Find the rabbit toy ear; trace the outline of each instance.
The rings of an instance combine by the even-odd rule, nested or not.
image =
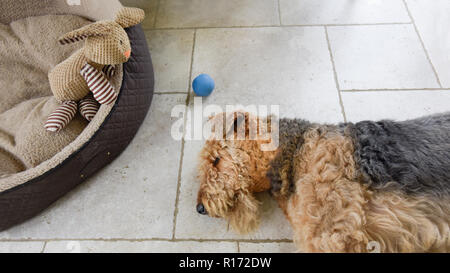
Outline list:
[[[85,39],[89,37],[97,36],[101,36],[108,35],[112,29],[112,27],[111,22],[103,21],[99,22],[87,25],[78,29],[65,34],[59,40],[60,44],[64,45],[67,44],[74,43]]]
[[[140,23],[144,20],[145,16],[145,12],[141,9],[137,8],[124,7],[117,13],[115,21],[124,28],[127,28],[136,25]]]

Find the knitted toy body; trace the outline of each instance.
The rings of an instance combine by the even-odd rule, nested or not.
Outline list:
[[[72,120],[76,113],[78,108],[81,114],[87,121],[91,121],[99,110],[100,104],[112,104],[118,96],[112,85],[108,80],[114,75],[114,67],[110,65],[103,65],[90,62],[85,56],[82,48],[69,58],[55,67],[49,74],[50,84],[56,99],[62,104],[48,117],[45,127],[48,131],[55,132],[61,130]],[[72,73],[78,71],[80,73]],[[77,105],[76,101],[79,101]]]
[[[74,54],[51,70],[49,74],[49,79],[51,88],[56,99],[61,102],[72,100],[73,101],[79,101],[88,95],[90,91],[86,81],[80,72],[84,66],[88,63],[98,70],[102,70],[103,66],[89,61],[89,59],[85,56],[83,48],[74,53]]]
[[[74,117],[78,108],[83,116],[89,121],[94,117],[99,108],[99,104],[111,104],[117,99],[117,94],[108,79],[114,72],[113,66],[128,61],[131,54],[131,46],[127,35],[124,29],[139,23],[144,19],[144,13],[141,9],[133,8],[122,8],[118,13],[115,21],[101,21],[83,27],[66,34],[59,40],[62,45],[85,40],[85,46],[74,53],[70,57],[53,68],[48,75],[51,88],[55,98],[62,104],[49,117],[45,125],[46,131],[57,132],[64,128]]]

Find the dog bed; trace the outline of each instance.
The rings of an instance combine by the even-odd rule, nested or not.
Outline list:
[[[62,46],[58,42],[58,37],[70,31],[99,20],[113,20],[118,10],[122,7],[118,0],[86,0],[76,1],[54,0],[2,0],[2,8],[0,14],[0,57],[2,61],[0,68],[0,230],[4,230],[27,219],[36,215],[73,188],[84,181],[119,155],[131,141],[146,115],[152,100],[154,81],[152,64],[143,30],[139,25],[125,29],[131,42],[132,54],[129,61],[118,67],[117,72],[111,82],[119,93],[118,98],[113,105],[102,105],[94,119],[89,124],[78,114],[66,128],[57,134],[48,132],[43,127],[48,116],[58,105],[51,92],[47,74],[57,64],[64,60],[84,44],[78,43]]]

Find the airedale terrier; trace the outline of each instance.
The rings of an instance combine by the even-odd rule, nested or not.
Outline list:
[[[222,139],[216,137],[209,139],[201,152],[199,169],[200,187],[198,194],[197,211],[201,214],[227,219],[233,228],[240,233],[247,233],[258,227],[259,221],[258,209],[259,203],[253,193],[270,190],[292,226],[295,244],[301,252],[366,252],[371,242],[377,242],[381,252],[415,252],[450,251],[450,113],[436,115],[400,122],[385,120],[377,122],[367,121],[334,125],[321,125],[298,119],[262,119],[245,112],[239,111],[229,114],[222,113],[212,118],[211,123],[224,127]],[[250,131],[262,121],[268,120],[270,130],[258,130],[258,138],[249,138]],[[262,151],[260,146],[270,142],[275,133],[279,136],[278,148],[272,151]],[[236,135],[239,130],[245,130],[245,137],[240,140],[225,137],[225,132]]]

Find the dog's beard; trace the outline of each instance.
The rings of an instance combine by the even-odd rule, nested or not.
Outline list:
[[[260,222],[259,207],[259,202],[250,192],[245,194],[239,194],[234,207],[228,214],[226,218],[228,222],[228,226],[232,225],[231,226],[236,233],[245,234],[250,233],[258,228]]]

